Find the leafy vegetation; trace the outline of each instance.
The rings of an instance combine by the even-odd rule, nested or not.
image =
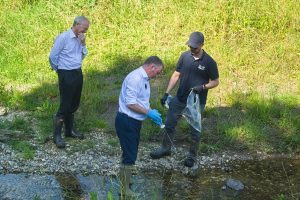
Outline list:
[[[97,200],[97,193],[95,192],[90,192],[89,195],[89,199],[93,200]]]
[[[152,81],[152,107],[160,110],[165,117],[166,111],[159,104],[159,98],[165,91],[168,80],[181,53],[187,49],[185,43],[192,31],[202,31],[206,37],[204,49],[218,62],[221,84],[210,92],[206,111],[204,117],[204,129],[201,147],[204,151],[222,151],[230,146],[238,150],[261,150],[269,152],[299,151],[300,142],[299,73],[299,60],[300,38],[299,32],[300,16],[300,5],[297,0],[261,1],[257,0],[243,1],[196,1],[164,0],[160,1],[122,0],[111,1],[85,0],[72,1],[62,0],[45,1],[35,0],[1,0],[0,9],[0,106],[8,107],[10,111],[22,110],[31,111],[31,117],[37,119],[39,130],[37,138],[44,142],[52,130],[52,117],[58,107],[59,99],[56,74],[51,70],[47,60],[55,36],[71,27],[75,15],[86,15],[92,22],[86,37],[89,53],[83,64],[84,78],[84,86],[80,108],[76,114],[79,130],[88,132],[96,128],[106,129],[109,135],[113,129],[113,121],[117,107],[119,91],[123,80],[127,73],[141,65],[147,56],[156,55],[162,58],[166,66],[163,75]],[[143,124],[142,139],[147,140],[160,134],[159,129],[148,120]],[[26,131],[27,126],[18,121],[14,126],[17,130]],[[183,121],[178,132],[186,132],[187,125]]]
[[[21,156],[25,159],[32,159],[34,157],[35,151],[34,149],[30,143],[26,141],[11,141],[10,143],[13,148],[20,152]]]

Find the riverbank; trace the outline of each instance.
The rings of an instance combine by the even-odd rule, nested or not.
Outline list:
[[[0,143],[0,173],[16,173],[20,172],[44,174],[51,173],[59,173],[64,172],[89,174],[93,173],[108,176],[117,174],[121,152],[119,145],[111,142],[111,135],[105,133],[100,130],[85,134],[85,139],[81,141],[73,139],[66,139],[67,145],[65,149],[58,149],[53,143],[51,139],[44,144],[40,144],[33,139],[30,142],[35,149],[35,153],[33,159],[25,159],[21,157],[19,152],[14,149],[9,145],[5,143]],[[159,146],[158,143],[141,142],[136,166],[137,170],[146,171],[158,170],[161,171],[170,170],[186,174],[190,174],[193,170],[206,169],[221,169],[225,171],[230,171],[232,162],[236,160],[261,160],[273,158],[286,158],[299,159],[300,155],[291,153],[289,154],[267,154],[259,152],[255,153],[224,152],[217,154],[202,154],[198,155],[197,166],[191,169],[183,166],[183,160],[187,153],[188,147],[184,145],[179,145],[173,149],[173,154],[171,156],[157,160],[152,160],[149,155],[150,151]]]

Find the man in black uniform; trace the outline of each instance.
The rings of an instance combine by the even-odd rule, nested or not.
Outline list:
[[[171,77],[165,94],[161,100],[161,104],[164,105],[170,92],[175,86],[178,80],[180,80],[179,87],[176,95],[170,102],[165,124],[166,133],[163,137],[162,146],[156,150],[152,151],[150,154],[151,158],[158,159],[171,154],[171,146],[175,131],[175,128],[184,108],[185,108],[188,95],[191,90],[199,95],[201,112],[202,114],[205,107],[208,91],[209,90],[219,85],[219,76],[217,64],[212,57],[205,52],[202,48],[204,44],[204,35],[200,32],[193,32],[190,36],[187,45],[189,46],[190,50],[183,53],[180,57],[175,70]],[[191,143],[188,155],[183,164],[188,167],[192,167],[196,161],[200,138],[200,132],[190,126],[191,130]]]

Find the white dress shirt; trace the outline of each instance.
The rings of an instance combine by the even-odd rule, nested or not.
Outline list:
[[[143,114],[137,113],[129,109],[127,105],[133,104],[137,104],[142,107],[148,110],[150,107],[150,101],[149,103],[150,95],[150,87],[149,78],[146,72],[143,68],[144,67],[139,67],[127,75],[123,82],[122,87],[119,98],[119,112],[126,114],[130,117],[141,121],[146,119],[148,117],[147,116]]]

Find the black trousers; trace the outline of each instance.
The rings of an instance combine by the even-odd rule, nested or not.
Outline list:
[[[182,116],[182,113],[185,107],[186,107],[186,103],[183,103],[175,96],[171,101],[169,104],[169,108],[166,119],[165,124],[166,128],[166,132],[170,135],[169,136],[174,134],[175,132],[175,127],[176,127],[179,120]],[[201,133],[199,132],[190,125],[189,126],[191,130],[191,139],[197,141],[197,143],[200,139]],[[200,104],[201,114],[202,114],[205,108],[205,104]]]
[[[58,75],[59,86],[60,98],[60,105],[57,112],[56,116],[60,118],[65,119],[72,115],[78,109],[80,102],[81,95],[83,83],[83,77],[81,69],[71,70],[61,70],[61,69],[57,71]]]

